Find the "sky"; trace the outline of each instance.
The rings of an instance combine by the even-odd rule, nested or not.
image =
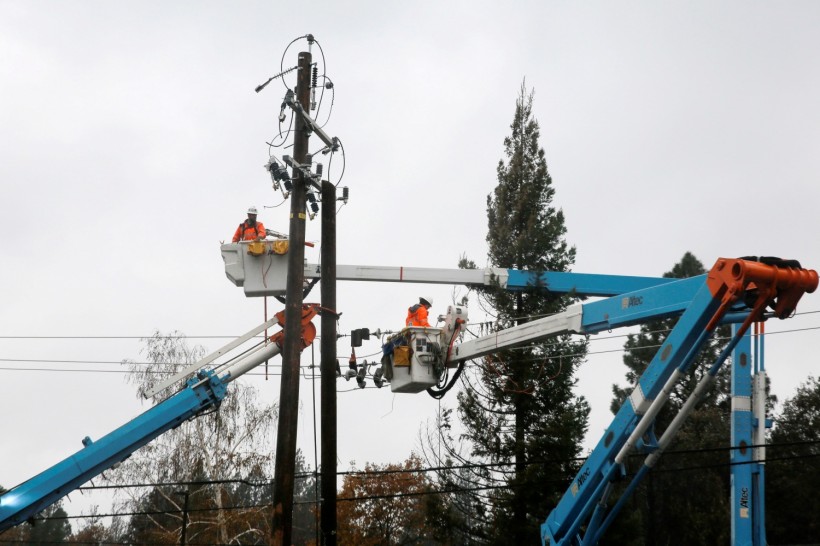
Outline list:
[[[148,408],[125,381],[121,359],[140,360],[141,337],[179,331],[210,352],[264,320],[263,300],[249,299],[226,279],[220,249],[253,204],[267,228],[287,232],[290,203],[274,192],[265,169],[285,88],[278,79],[257,95],[253,88],[295,62],[309,32],[317,38],[334,91],[329,119],[326,95],[319,118],[345,148],[324,168],[331,181],[350,188],[350,200],[338,212],[338,264],[454,268],[462,254],[486,266],[486,200],[496,184],[496,169],[522,84],[534,92],[533,111],[556,192],[554,204],[565,213],[568,242],[577,248],[576,272],[649,276],[662,275],[690,250],[709,268],[720,257],[771,255],[797,259],[810,268],[820,268],[820,250],[816,244],[820,134],[819,5],[815,2],[511,2],[302,2],[297,5],[280,2],[58,2],[6,0],[0,4],[0,225],[3,266],[0,270],[0,398],[3,402],[0,484],[11,487],[80,449],[82,437],[99,438]],[[419,432],[457,400],[366,389],[338,380],[339,469],[405,460],[419,445]],[[338,284],[341,333],[357,328],[396,329],[420,293],[435,298],[434,315],[465,290],[457,287],[347,282]],[[817,368],[815,353],[820,296],[806,295],[794,319],[767,324],[766,365],[781,403]],[[625,382],[620,352],[624,339],[594,340],[579,374],[578,392],[591,403],[590,432],[583,445],[591,448],[610,422],[611,385]],[[299,445],[312,465],[318,424],[310,380],[300,385]],[[278,377],[258,374],[241,379],[257,387],[264,400],[279,400]],[[307,223],[307,261],[319,261],[319,219]],[[373,340],[358,351],[360,358],[380,352]],[[303,367],[318,361],[318,349],[303,353]],[[343,337],[337,347],[343,362],[351,347]],[[76,493],[67,508],[89,504]]]

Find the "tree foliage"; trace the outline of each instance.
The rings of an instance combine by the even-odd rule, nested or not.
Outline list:
[[[142,487],[127,487],[118,490],[116,501],[118,510],[137,513],[128,523],[126,537],[130,542],[179,543],[184,515],[188,518],[186,530],[187,540],[193,543],[226,544],[264,544],[269,538],[271,520],[272,433],[275,423],[276,407],[259,403],[255,389],[240,381],[234,381],[218,409],[197,417],[164,434],[137,452],[116,470],[107,472],[106,477],[113,485],[147,484]],[[146,341],[142,352],[148,365],[126,362],[131,370],[130,381],[136,384],[139,397],[143,396],[160,380],[201,359],[205,355],[202,346],[189,347],[184,337],[176,332],[166,336],[157,332]],[[179,385],[174,385],[155,395],[153,401],[157,402],[171,395]],[[308,539],[297,537],[301,544]],[[299,519],[298,508],[293,519]]]
[[[101,517],[90,517],[79,520],[82,522],[78,529],[68,538],[67,542],[79,544],[90,544],[103,545],[111,543],[122,543],[123,529],[123,518],[115,518],[112,522],[110,526],[106,526]]]
[[[187,515],[186,542],[204,544],[267,544],[271,535],[272,509],[272,435],[276,414],[276,406],[260,404],[254,389],[240,381],[234,381],[219,408],[185,422],[146,445],[117,467],[108,470],[101,477],[103,484],[117,486],[112,511],[133,516],[116,517],[109,528],[94,516],[73,535],[60,502],[41,514],[45,519],[34,526],[23,524],[2,534],[2,539],[35,543],[71,542],[84,543],[179,544],[184,520]],[[147,363],[123,362],[131,371],[127,379],[136,385],[138,397],[143,398],[158,382],[204,357],[204,348],[197,346],[189,347],[184,337],[176,331],[166,336],[158,332],[144,341],[142,353]],[[316,544],[317,518],[316,506],[318,481],[315,473],[307,471],[303,455],[297,452],[293,520],[293,538],[296,545]],[[183,381],[153,395],[152,402],[158,403],[174,394]]]
[[[442,435],[432,440],[446,443],[446,453],[440,459],[430,450],[425,454],[439,464],[455,464],[460,469],[442,473],[438,480],[452,488],[459,488],[461,493],[452,497],[461,517],[455,519],[465,528],[465,541],[501,544],[537,542],[540,525],[565,489],[578,467],[577,459],[587,424],[589,406],[583,398],[574,396],[575,370],[586,354],[586,342],[563,336],[546,343],[501,352],[482,359],[462,374],[463,388],[458,396],[459,435],[451,436],[452,413],[444,413],[437,426]],[[488,260],[490,267],[522,269],[537,273],[568,271],[575,259],[575,248],[567,244],[563,212],[554,205],[555,192],[543,149],[539,145],[540,127],[533,115],[533,94],[522,85],[516,103],[510,134],[504,140],[504,156],[497,165],[497,186],[487,198]],[[564,310],[573,298],[553,293],[542,283],[534,283],[519,292],[510,292],[497,285],[478,290],[478,303],[495,315],[496,321],[488,330],[500,330]],[[476,267],[463,256],[460,267]]]
[[[62,505],[62,501],[58,501],[39,513],[29,522],[23,523],[0,533],[0,543],[17,543],[31,545],[46,545],[68,541],[71,534],[71,526],[67,518],[67,514]],[[0,486],[0,494],[4,493],[6,490]]]
[[[796,394],[785,402],[781,411],[774,421],[774,428],[771,434],[772,446],[766,450],[769,461],[766,466],[766,511],[767,537],[772,544],[805,544],[816,543],[820,534],[820,498],[816,495],[820,487],[820,398],[820,378],[810,377],[797,390]]]
[[[434,514],[429,511],[428,493],[432,492],[432,484],[421,471],[421,459],[413,454],[402,464],[377,465],[369,463],[365,465],[364,473],[345,475],[338,499],[338,544],[355,544],[359,546],[393,546],[432,543],[437,534]]]

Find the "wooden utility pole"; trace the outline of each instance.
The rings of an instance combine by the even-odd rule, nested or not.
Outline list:
[[[337,330],[336,297],[336,187],[328,181],[323,181],[321,191],[322,217],[321,263],[321,304],[324,309],[334,311],[323,313],[321,320],[321,504],[321,546],[335,546],[337,542],[336,482],[337,460],[337,402],[336,398]]]
[[[292,542],[293,501],[298,415],[301,342],[301,323],[304,282],[304,253],[306,210],[307,179],[300,169],[294,169],[289,228],[288,272],[286,288],[285,321],[282,355],[282,369],[273,492],[273,546],[290,546]],[[305,110],[309,109],[311,53],[301,52],[298,59],[298,70],[295,97]],[[304,164],[308,151],[309,129],[302,116],[296,115],[292,158],[299,164]]]

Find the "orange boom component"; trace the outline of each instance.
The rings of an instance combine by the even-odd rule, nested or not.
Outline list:
[[[721,306],[706,327],[709,332],[715,327],[727,309],[742,297],[754,297],[754,303],[749,302],[753,310],[741,327],[741,331],[745,331],[751,323],[761,319],[762,314],[766,307],[771,307],[778,318],[783,319],[792,314],[803,294],[814,292],[818,285],[818,272],[791,266],[793,262],[773,260],[771,264],[743,259],[726,259],[720,258],[707,276],[707,284],[713,296],[721,298]]]
[[[320,312],[321,308],[318,304],[304,304],[302,307],[302,314],[301,318],[302,330],[301,339],[302,349],[306,348],[312,343],[316,336],[316,326],[310,321]],[[284,329],[272,335],[269,339],[281,347],[284,339]],[[275,316],[278,320],[278,324],[284,328],[285,324],[285,312],[284,310],[277,313]]]

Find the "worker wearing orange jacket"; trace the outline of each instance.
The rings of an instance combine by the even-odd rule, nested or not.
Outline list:
[[[431,327],[428,321],[428,311],[432,306],[433,299],[425,296],[419,298],[419,303],[408,308],[408,312],[406,320],[406,326]]]
[[[249,240],[264,239],[266,235],[266,231],[263,224],[256,219],[258,212],[256,207],[250,207],[247,212],[248,219],[239,225],[233,237],[232,242],[236,243],[242,240],[246,241]]]

